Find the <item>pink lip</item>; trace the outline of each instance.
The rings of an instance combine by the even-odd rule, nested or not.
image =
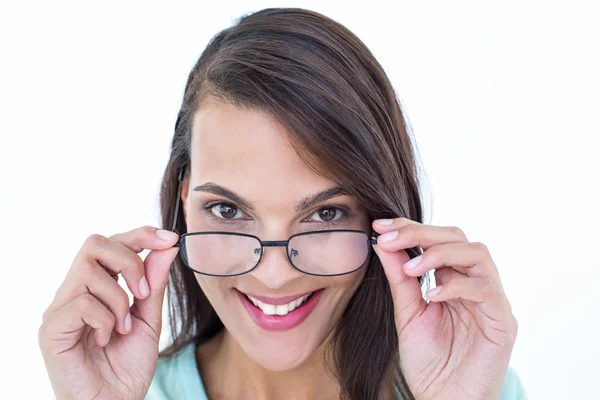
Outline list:
[[[281,331],[290,329],[302,323],[310,314],[314,309],[319,301],[320,295],[323,289],[316,290],[312,297],[298,308],[290,312],[286,316],[268,315],[264,314],[258,307],[254,306],[244,294],[238,291],[238,295],[253,321],[260,327],[266,330],[275,331]],[[290,301],[294,299],[293,295]]]
[[[272,297],[255,295],[250,293],[244,293],[247,295],[261,301],[262,302],[267,304],[278,305],[282,305],[287,304],[295,300],[313,292],[307,292],[303,294],[281,297]]]

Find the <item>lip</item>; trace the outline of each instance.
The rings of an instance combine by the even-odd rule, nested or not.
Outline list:
[[[282,305],[287,304],[295,300],[311,293],[314,293],[312,291],[301,294],[281,297],[276,297],[262,296],[241,292],[260,301],[267,304],[276,305]]]
[[[320,289],[315,291],[313,296],[299,308],[295,309],[284,316],[270,315],[266,315],[257,307],[251,303],[244,293],[238,291],[238,296],[249,314],[251,319],[260,327],[269,331],[282,331],[291,329],[299,325],[310,315],[317,305],[320,298],[320,294],[325,289]],[[293,295],[290,301],[294,300],[294,296]]]

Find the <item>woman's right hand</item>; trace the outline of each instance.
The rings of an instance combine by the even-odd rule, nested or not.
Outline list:
[[[179,249],[173,246],[179,237],[170,231],[159,231],[169,235],[166,240],[158,236],[159,229],[147,225],[140,228],[106,237],[94,234],[87,238],[74,260],[62,284],[58,289],[52,302],[45,311],[38,332],[38,341],[53,389],[57,399],[143,399],[155,374],[158,358],[158,347],[162,324],[162,308],[170,267]],[[135,299],[130,309],[128,295],[117,282],[120,272]],[[138,254],[145,249],[151,250],[143,262]]]

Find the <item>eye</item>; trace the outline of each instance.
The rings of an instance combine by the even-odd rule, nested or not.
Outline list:
[[[223,203],[218,203],[207,206],[211,211],[217,218],[224,219],[243,219],[244,213],[233,204]]]
[[[321,222],[325,223],[332,222],[336,221],[340,219],[344,216],[346,212],[342,209],[334,206],[326,207],[320,209],[314,213],[310,218],[317,221],[317,222]]]

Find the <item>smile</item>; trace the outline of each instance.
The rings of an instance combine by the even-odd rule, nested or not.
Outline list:
[[[285,330],[290,329],[302,323],[311,313],[315,308],[318,303],[321,294],[324,289],[320,289],[295,298],[292,296],[284,298],[268,298],[259,296],[256,297],[237,291],[240,299],[248,312],[251,319],[260,327],[266,330]],[[261,297],[261,299],[255,298]]]
[[[262,310],[264,314],[269,315],[286,315],[291,312],[303,305],[315,292],[311,292],[311,293],[296,299],[286,304],[280,305],[269,304],[261,301],[249,295],[246,295],[248,298],[254,305]]]

